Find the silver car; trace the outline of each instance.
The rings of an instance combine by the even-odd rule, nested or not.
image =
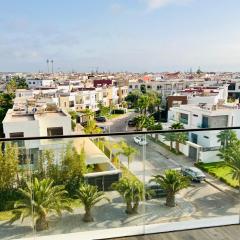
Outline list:
[[[182,169],[182,173],[183,175],[188,177],[193,181],[200,182],[205,180],[206,179],[206,175],[199,169],[195,167],[183,167]]]

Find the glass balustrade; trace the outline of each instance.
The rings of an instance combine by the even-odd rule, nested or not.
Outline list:
[[[148,133],[105,134],[90,136],[68,136],[64,138],[37,138],[30,140],[20,139],[23,144],[19,145],[16,139],[2,139],[0,158],[0,240],[34,238],[50,239],[54,236],[66,234],[66,239],[99,239],[142,234],[239,223],[240,202],[239,197],[239,169],[234,164],[239,164],[239,143],[237,138],[227,138],[223,131],[212,131],[204,129],[200,131],[172,131],[168,132],[160,131]],[[195,141],[191,141],[194,133]],[[238,130],[234,130],[236,134],[238,136]]]

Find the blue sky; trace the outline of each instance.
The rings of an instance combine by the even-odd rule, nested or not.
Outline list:
[[[46,70],[46,59],[54,59],[56,70],[71,71],[89,71],[97,68],[101,71],[134,71],[138,72],[151,71],[171,71],[195,69],[199,66],[205,71],[240,71],[240,33],[239,29],[240,21],[240,0],[234,0],[40,0],[11,0],[5,1],[1,0],[0,4],[0,71],[31,71]]]

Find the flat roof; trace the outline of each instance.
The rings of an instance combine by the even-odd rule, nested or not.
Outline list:
[[[58,112],[49,112],[37,113],[34,115],[35,119],[39,118],[48,117],[57,117],[62,116],[60,117],[64,116],[68,116],[66,114],[60,111]]]
[[[18,114],[11,109],[9,109],[3,121],[4,122],[19,122],[34,121],[35,119],[34,120],[34,115],[32,114]]]

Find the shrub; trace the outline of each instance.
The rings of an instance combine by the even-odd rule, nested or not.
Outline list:
[[[114,114],[123,114],[126,112],[122,109],[114,109],[114,111],[113,109],[111,113]]]

